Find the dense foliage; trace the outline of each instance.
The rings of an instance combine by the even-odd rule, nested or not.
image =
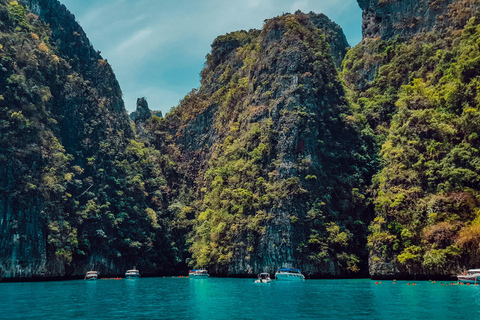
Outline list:
[[[110,272],[117,272],[98,259],[110,260],[122,270],[126,265],[143,267],[146,273],[157,272],[158,267],[168,272],[178,265],[181,253],[171,236],[174,228],[166,207],[172,192],[165,178],[176,171],[168,159],[146,143],[135,140],[129,123],[125,126],[120,122],[128,117],[124,109],[118,107],[121,93],[108,63],[103,59],[94,60],[87,73],[79,66],[75,68],[69,64],[69,57],[59,52],[51,40],[52,32],[39,17],[29,12],[16,1],[0,1],[1,33],[0,39],[0,141],[1,209],[8,219],[8,225],[17,225],[6,234],[22,233],[32,222],[40,230],[45,230],[47,253],[46,259],[69,270],[86,265]],[[5,235],[3,253],[7,256],[12,254],[13,246]],[[23,246],[28,251],[36,237],[30,235]],[[86,81],[83,74],[92,79]]]
[[[452,3],[434,31],[389,39],[367,38],[346,54],[340,78],[336,68],[348,47],[340,28],[323,15],[294,13],[266,20],[262,30],[239,31],[220,36],[214,41],[201,76],[201,87],[192,91],[163,118],[151,113],[144,100],[130,122],[124,108],[119,86],[107,61],[94,51],[78,25],[65,15],[48,25],[16,1],[0,0],[0,210],[3,235],[0,239],[0,269],[11,256],[21,260],[49,261],[53,274],[72,274],[94,266],[101,271],[118,274],[134,264],[146,274],[171,273],[190,266],[208,267],[211,273],[225,275],[254,273],[283,266],[300,267],[311,276],[349,276],[366,275],[368,260],[371,269],[383,265],[401,274],[452,274],[463,268],[480,263],[480,139],[478,131],[480,123],[480,18],[463,8],[474,0],[463,0]],[[33,250],[36,242],[45,243],[46,253]]]
[[[214,267],[220,273],[243,273],[249,268],[264,268],[267,259],[278,254],[269,264],[280,267],[287,259],[295,259],[295,264],[309,269],[312,274],[336,275],[358,272],[360,258],[366,262],[366,227],[371,218],[364,200],[364,188],[372,171],[365,169],[370,160],[355,131],[345,120],[350,113],[322,26],[313,24],[319,20],[316,15],[298,13],[267,20],[262,30],[239,31],[218,37],[213,43],[205,68],[202,72],[202,85],[199,90],[191,93],[163,119],[150,123],[150,132],[154,133],[159,147],[170,148],[169,154],[191,154],[184,157],[178,156],[178,162],[191,178],[190,188],[194,188],[195,195],[181,205],[184,210],[195,213],[196,221],[190,238],[193,265]],[[194,131],[197,141],[190,141],[188,137]]]
[[[371,38],[350,51],[344,62],[344,76],[356,113],[352,120],[368,135],[375,139],[379,156],[379,172],[373,180],[377,216],[370,226],[369,245],[373,254],[372,263],[380,263],[392,260],[402,269],[412,273],[435,274],[452,274],[463,268],[478,264],[478,243],[479,181],[479,151],[478,128],[479,124],[478,59],[480,55],[478,44],[480,37],[479,17],[475,17],[461,30],[433,31],[406,41],[400,38],[384,41]]]

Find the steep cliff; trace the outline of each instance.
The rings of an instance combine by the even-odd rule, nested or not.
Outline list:
[[[295,12],[267,20],[261,30],[231,32],[215,39],[201,75],[201,87],[192,91],[163,118],[150,111],[145,99],[139,99],[131,123],[121,98],[121,90],[108,62],[94,49],[72,15],[57,0],[0,1],[0,245],[0,277],[10,279],[80,276],[93,267],[103,274],[120,274],[135,264],[144,274],[157,275],[184,271],[188,265],[207,267],[213,275],[246,276],[283,267],[299,267],[310,277],[366,276],[367,270],[373,278],[445,277],[479,263],[480,164],[478,129],[480,29],[477,1],[472,0],[444,1],[358,0],[364,15],[362,43],[348,51],[348,45],[340,27],[321,14]],[[342,61],[342,81],[336,72]]]
[[[477,264],[478,260],[478,201],[478,141],[475,127],[478,120],[478,84],[477,60],[480,55],[475,41],[479,37],[477,1],[358,1],[364,12],[363,41],[349,52],[344,62],[343,78],[355,111],[352,120],[358,127],[365,142],[370,137],[381,160],[377,162],[378,174],[374,177],[372,189],[376,207],[376,217],[371,224],[368,242],[370,250],[369,267],[372,278],[416,278],[448,277]]]
[[[178,156],[175,160],[190,179],[189,188],[194,190],[193,201],[179,202],[178,218],[195,218],[190,239],[193,265],[209,267],[211,274],[245,276],[263,271],[272,272],[279,267],[300,267],[310,276],[338,277],[358,274],[359,268],[366,273],[365,233],[369,215],[362,199],[368,173],[361,169],[368,160],[360,147],[362,143],[346,119],[350,112],[336,70],[333,52],[338,61],[348,47],[342,31],[324,16],[297,12],[267,20],[262,30],[238,31],[216,38],[202,74],[201,89],[193,91],[157,125],[151,124],[150,131],[156,133],[159,148],[165,140],[173,142],[162,145]]]
[[[452,0],[366,0],[357,0],[360,7],[363,11],[363,20],[362,25],[363,39],[374,38],[378,37],[383,40],[387,40],[399,36],[406,38],[411,37],[417,34],[427,32],[434,30],[441,32],[448,28],[462,28],[478,7],[477,1],[467,0],[458,1]]]
[[[95,267],[103,274],[120,274],[133,265],[143,268],[145,274],[158,272],[157,267],[169,273],[178,262],[168,233],[172,226],[162,210],[168,202],[166,175],[175,170],[167,165],[170,161],[144,142],[135,140],[130,121],[123,105],[120,88],[108,63],[93,49],[72,15],[57,0],[47,1],[0,1],[0,10],[2,33],[0,40],[0,146],[0,176],[2,181],[0,199],[0,277],[10,279],[45,277],[82,276],[87,269]],[[26,4],[38,14],[27,11]]]
[[[384,51],[394,42],[403,43],[409,41],[424,42],[431,42],[427,35],[431,33],[446,34],[456,30],[461,30],[469,20],[478,11],[479,5],[476,0],[453,0],[443,1],[421,0],[394,0],[390,1],[374,0],[357,0],[363,12],[362,32],[363,36],[362,42],[350,52],[351,57],[347,61],[354,62],[355,66],[347,66],[348,73],[346,80],[358,90],[365,91],[369,82],[373,81],[376,74],[381,66],[389,63],[392,56],[391,52]],[[412,79],[404,79],[407,81]]]

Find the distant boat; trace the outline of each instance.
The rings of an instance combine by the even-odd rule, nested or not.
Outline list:
[[[134,278],[139,278],[141,276],[138,269],[137,271],[135,267],[133,269],[129,270],[126,271],[125,276],[125,277],[129,279]]]
[[[256,279],[255,283],[268,283],[272,281],[269,273],[260,273],[258,276],[257,281]]]
[[[292,281],[305,280],[305,276],[303,275],[299,269],[289,268],[285,268],[283,269],[279,269],[275,274],[276,279],[279,280]]]
[[[471,269],[457,276],[459,282],[466,283],[480,283],[480,269]]]
[[[86,274],[85,278],[83,279],[90,281],[94,281],[98,279],[98,272],[96,271],[88,271]]]
[[[202,269],[194,269],[189,271],[189,277],[197,279],[206,278],[210,277],[207,271],[208,270]]]

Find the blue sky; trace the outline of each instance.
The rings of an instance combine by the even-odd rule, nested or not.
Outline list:
[[[137,97],[146,97],[151,110],[161,110],[164,114],[179,102],[191,89],[199,87],[199,75],[205,62],[205,55],[210,52],[212,41],[219,35],[238,30],[261,29],[264,20],[289,12],[297,11],[323,13],[342,27],[351,47],[361,41],[361,11],[356,0],[171,0],[59,0],[74,14],[95,48],[101,51],[103,58],[107,59],[112,66],[122,89],[127,112],[135,111]]]

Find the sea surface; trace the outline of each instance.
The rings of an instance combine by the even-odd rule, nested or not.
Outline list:
[[[268,284],[257,284],[251,279],[210,278],[201,280],[197,279],[165,277],[167,278],[142,278],[134,280],[99,280],[95,282],[80,280],[53,282],[15,283],[0,283],[0,319],[226,319],[230,320],[237,319],[480,319],[480,286],[452,285],[448,282],[410,281],[374,281],[366,279],[352,280],[307,280],[299,282],[286,282],[274,281]]]

